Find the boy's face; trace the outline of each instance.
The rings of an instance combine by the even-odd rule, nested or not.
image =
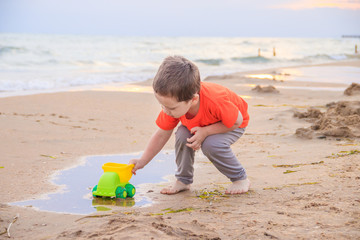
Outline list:
[[[193,102],[193,98],[192,100],[179,102],[173,97],[158,95],[160,94],[155,93],[155,96],[160,104],[164,112],[168,115],[175,118],[179,118],[187,113],[191,107]]]

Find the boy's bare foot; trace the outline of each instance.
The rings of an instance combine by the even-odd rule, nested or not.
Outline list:
[[[245,180],[239,180],[232,183],[225,192],[227,194],[239,194],[246,193],[249,189],[250,185],[250,181],[247,179],[243,179]]]
[[[190,188],[190,184],[188,185],[185,184],[180,181],[177,180],[173,185],[167,188],[162,189],[160,192],[160,193],[170,195],[178,193],[182,191],[189,190]]]

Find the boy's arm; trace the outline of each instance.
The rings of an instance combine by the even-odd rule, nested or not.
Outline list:
[[[187,139],[188,143],[187,146],[196,150],[200,149],[202,143],[206,137],[210,135],[224,133],[232,131],[237,128],[242,124],[243,120],[243,118],[241,112],[239,111],[237,120],[236,121],[234,125],[230,128],[226,126],[221,122],[220,122],[203,127],[195,127],[191,129],[191,133],[194,134],[192,137]]]
[[[145,150],[140,159],[134,159],[130,160],[129,164],[133,164],[135,165],[132,171],[135,175],[137,170],[142,168],[146,165],[157,155],[167,142],[172,134],[173,130],[164,130],[160,128],[152,135],[152,136],[149,141],[145,149]]]

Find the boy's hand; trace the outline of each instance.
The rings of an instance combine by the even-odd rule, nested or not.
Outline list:
[[[139,169],[141,169],[146,165],[142,163],[140,159],[131,159],[129,162],[129,164],[134,164],[134,169],[133,167],[132,172],[135,176],[136,175],[136,171]]]
[[[190,138],[187,138],[187,142],[188,142],[186,145],[194,150],[199,150],[201,147],[201,145],[204,140],[208,135],[207,136],[207,132],[204,128],[200,127],[195,127],[191,129],[191,133],[194,135]]]

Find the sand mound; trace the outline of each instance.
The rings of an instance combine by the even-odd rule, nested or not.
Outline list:
[[[320,110],[313,108],[309,108],[307,112],[301,113],[303,112],[296,112],[294,113],[294,117],[303,118],[316,118],[316,119],[321,117],[323,114]]]
[[[344,92],[344,94],[349,96],[356,95],[360,95],[360,84],[354,83],[352,83]]]
[[[295,135],[302,138],[311,139],[314,137],[314,131],[309,128],[298,128],[296,131]]]
[[[311,139],[316,135],[319,137],[329,136],[336,137],[360,137],[360,101],[341,101],[339,102],[333,102],[326,105],[327,111],[323,113],[320,112],[320,110],[311,108],[305,113],[295,112],[293,117],[305,118],[314,124],[309,128],[300,128],[296,130],[296,135],[300,137],[305,138]]]
[[[256,86],[256,87],[251,90],[254,91],[255,91],[259,93],[279,93],[279,92],[274,86],[270,85],[266,87],[262,87],[259,85]]]

